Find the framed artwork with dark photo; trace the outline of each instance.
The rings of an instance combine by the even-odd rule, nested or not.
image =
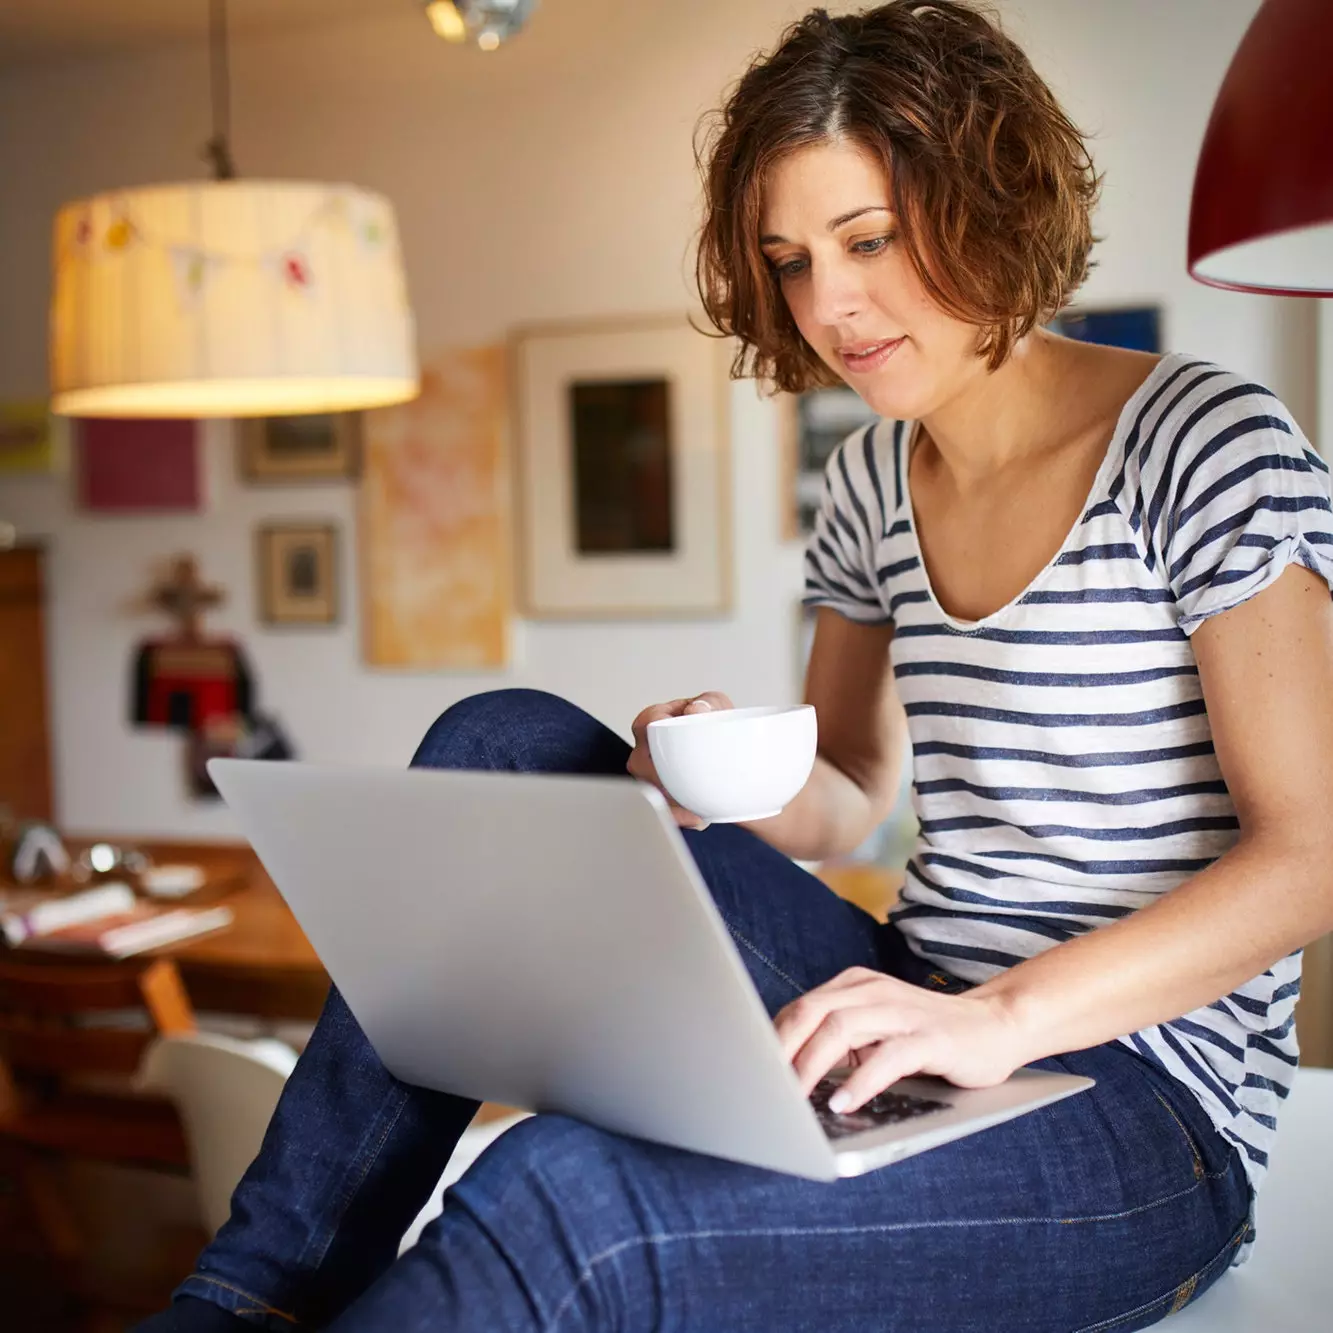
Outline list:
[[[1162,312],[1160,306],[1150,305],[1097,308],[1073,306],[1061,311],[1051,323],[1053,330],[1071,339],[1152,353],[1162,351]]]
[[[781,419],[783,469],[781,533],[784,540],[795,541],[811,534],[822,494],[825,468],[836,447],[852,432],[876,419],[876,414],[854,390],[845,386],[811,390],[798,395],[781,395],[778,402]]]
[[[727,611],[731,598],[731,542],[727,488],[729,468],[724,349],[681,316],[524,328],[512,338],[512,359],[516,402],[520,508],[519,578],[523,610],[532,618],[572,618],[706,615]]]
[[[261,525],[257,531],[257,548],[260,617],[265,623],[273,625],[326,625],[336,623],[339,613],[337,554],[337,530],[334,524],[292,522]]]
[[[360,465],[361,413],[333,413],[241,419],[236,422],[239,471],[244,480],[254,483],[292,484],[309,481],[353,479],[358,475]]]

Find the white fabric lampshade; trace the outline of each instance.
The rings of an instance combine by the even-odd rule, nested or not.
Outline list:
[[[344,185],[228,179],[117,191],[69,204],[58,212],[54,232],[54,288],[51,312],[52,411],[59,414],[109,417],[240,417],[355,410],[406,401],[419,389],[415,339],[392,206],[381,196]]]

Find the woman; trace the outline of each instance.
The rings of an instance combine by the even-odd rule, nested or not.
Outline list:
[[[823,1330],[1124,1330],[1145,1327],[1188,1301],[1245,1254],[1252,1208],[1296,1058],[1292,1018],[1302,945],[1333,926],[1333,624],[1328,474],[1272,394],[1210,364],[1069,343],[1042,327],[1085,277],[1096,179],[1080,138],[1017,47],[965,4],[896,0],[857,17],[813,12],[742,77],[706,153],[707,211],[699,253],[700,287],[713,321],[743,344],[739,367],[792,390],[845,380],[883,419],[836,452],[808,559],[808,600],[820,610],[806,693],[819,709],[821,752],[808,786],[782,814],[746,829],[677,818],[805,1085],[852,1057],[847,1106],[918,1070],[982,1087],[1029,1063],[1095,1077],[1094,1090],[883,1170],[834,1184],[814,1183],[617,1136],[557,1115],[533,1117],[502,1137],[467,1174],[414,1250],[395,1261],[396,1243],[436,1180],[476,1103],[400,1085],[385,1072],[335,992],[222,1230],[155,1329]],[[730,704],[715,694],[645,709],[630,747],[571,704],[534,692],[510,691],[464,700],[435,723],[415,758],[417,765],[630,774],[655,782],[643,731],[653,717]],[[879,926],[792,863],[853,848],[891,806],[904,725],[911,739],[921,836],[892,925]]]

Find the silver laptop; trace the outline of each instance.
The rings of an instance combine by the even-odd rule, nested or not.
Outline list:
[[[607,1129],[818,1180],[855,1176],[1091,1087],[1088,1079],[1023,1069],[997,1088],[965,1091],[931,1078],[903,1079],[862,1112],[840,1117],[825,1107],[831,1081],[808,1100],[661,794],[646,784],[623,778],[328,766],[303,763],[222,759],[207,768],[382,1061],[394,1075],[411,1083],[531,1110],[564,1112]]]

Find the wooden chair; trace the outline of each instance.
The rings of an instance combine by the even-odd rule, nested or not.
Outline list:
[[[174,964],[164,959],[125,962],[56,962],[46,959],[18,959],[11,955],[0,959],[0,1150],[22,1190],[45,1248],[71,1290],[81,1290],[86,1247],[55,1170],[58,1161],[69,1157],[188,1173],[190,1158],[180,1118],[168,1100],[138,1094],[132,1081],[145,1050],[159,1036],[195,1032],[194,1014]],[[115,1021],[124,1014],[134,1025]]]

